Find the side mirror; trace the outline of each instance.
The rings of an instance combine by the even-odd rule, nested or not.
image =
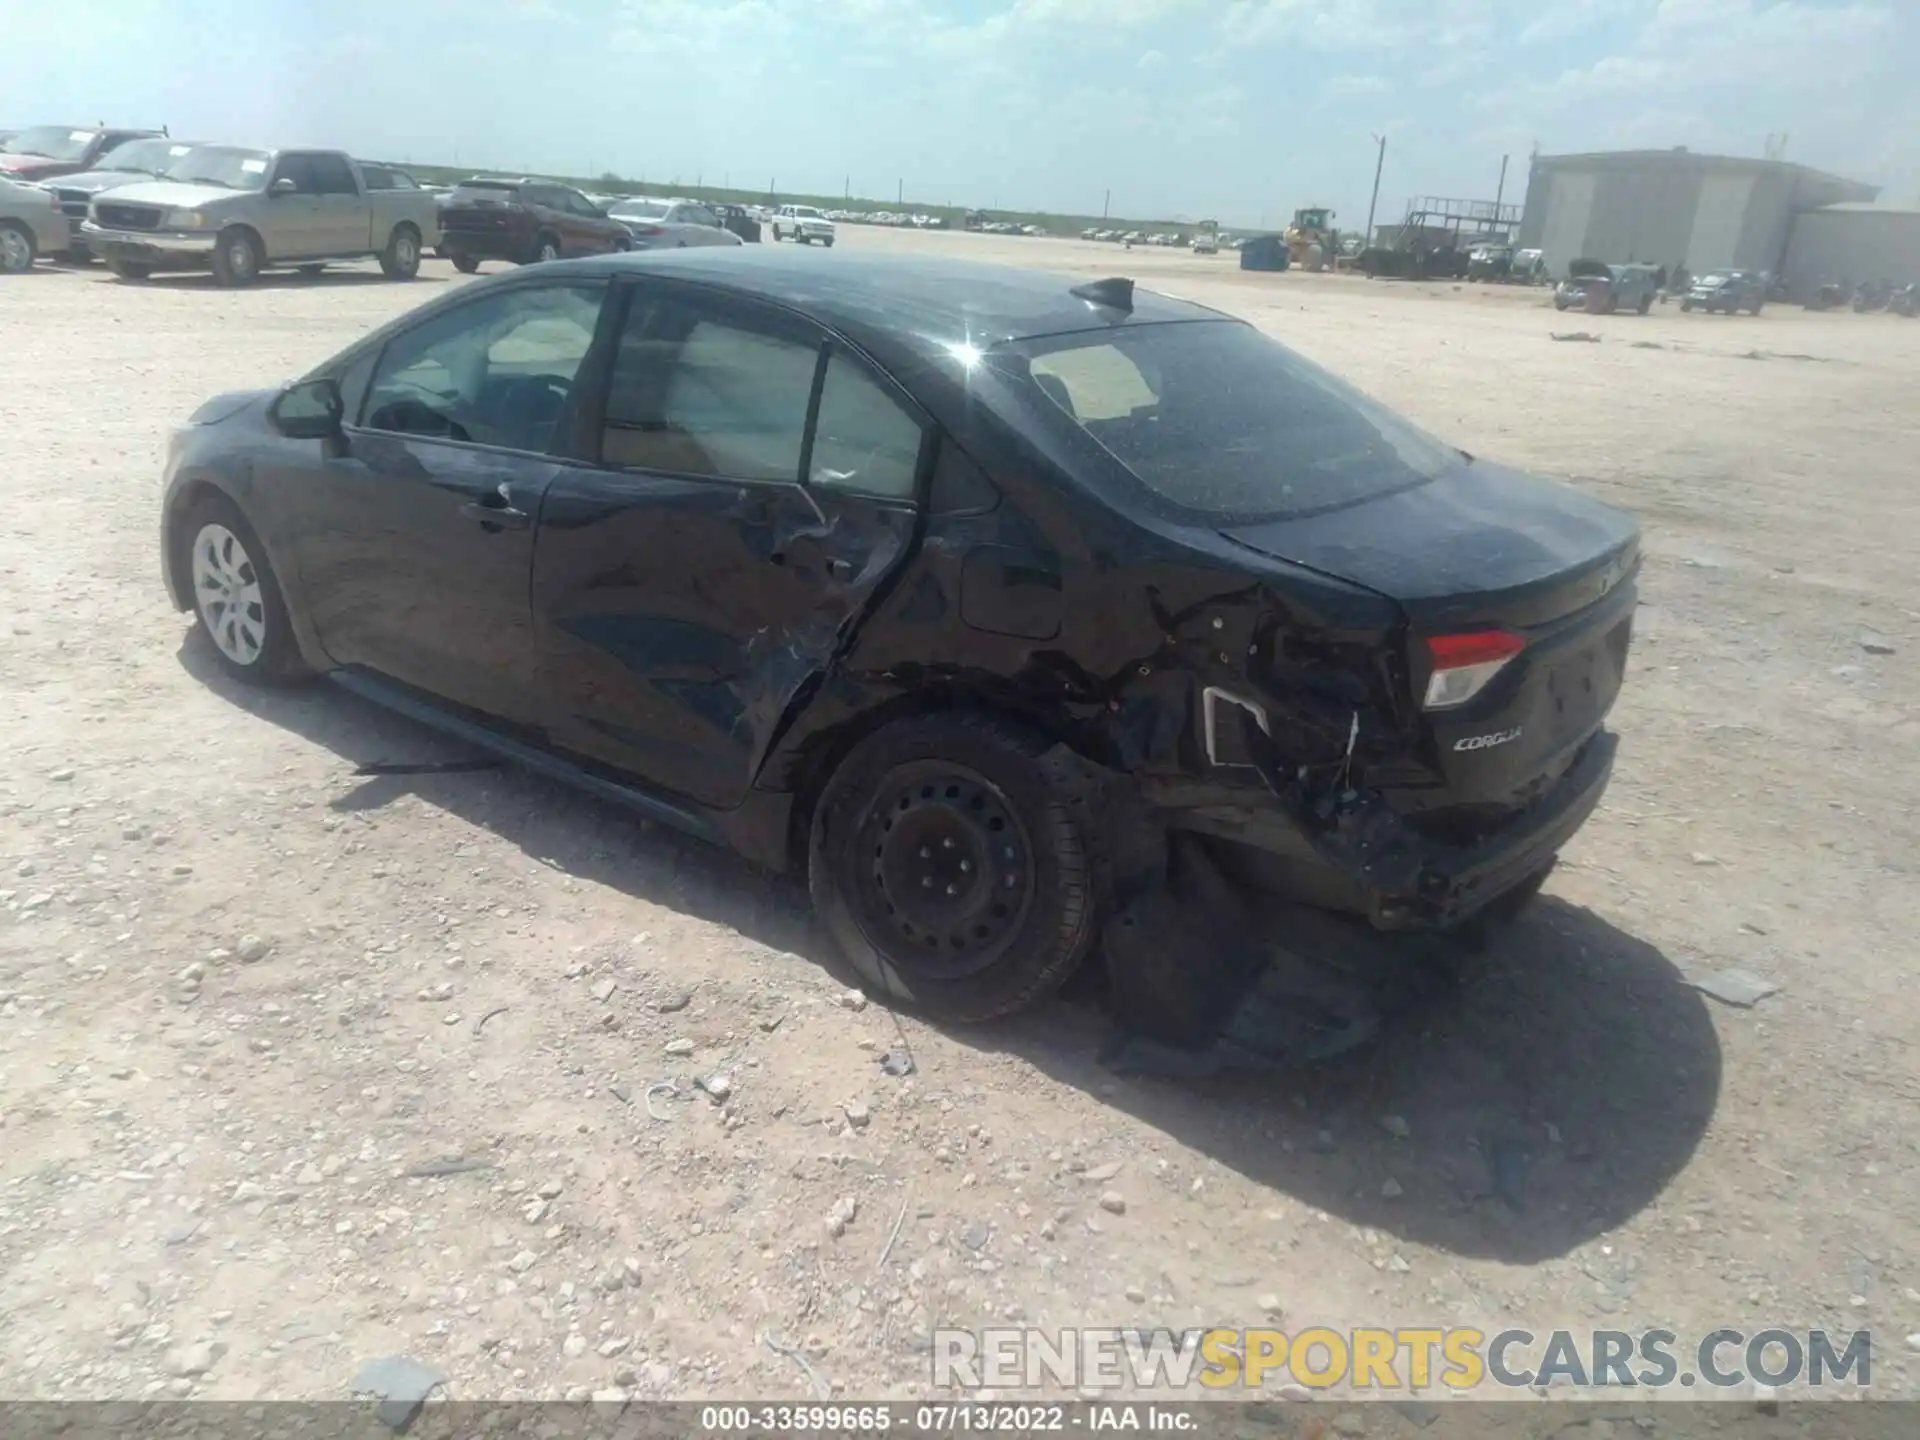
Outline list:
[[[290,177],[282,177],[275,180],[270,187],[269,194],[275,197],[291,195],[297,193],[298,187],[296,182]]]
[[[330,439],[340,435],[344,412],[344,402],[338,383],[330,377],[291,383],[281,392],[269,409],[269,420],[283,436],[292,439]]]

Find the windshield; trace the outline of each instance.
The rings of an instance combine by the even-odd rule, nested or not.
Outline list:
[[[1040,413],[1063,415],[1117,459],[1158,499],[1214,522],[1282,518],[1347,505],[1430,480],[1465,463],[1462,455],[1392,414],[1365,395],[1248,325],[1226,320],[1151,325],[1028,342],[1010,347],[1005,363],[1035,390]]]
[[[186,183],[199,183],[239,190],[256,190],[264,188],[271,159],[271,152],[223,146],[204,146],[191,151],[165,172],[168,179]]]
[[[194,149],[194,145],[158,138],[132,141],[117,147],[100,164],[100,170],[162,176]]]
[[[812,207],[796,206],[792,213],[798,218],[821,218],[821,212],[817,209]]]
[[[98,132],[58,126],[44,126],[22,131],[1,147],[5,153],[35,155],[59,161],[81,161]]]
[[[652,221],[664,218],[668,212],[670,207],[663,202],[639,200],[629,200],[618,203],[608,213],[615,218]]]

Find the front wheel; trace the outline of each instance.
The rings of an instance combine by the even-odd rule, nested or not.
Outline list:
[[[174,528],[175,564],[190,583],[195,612],[221,668],[234,677],[256,684],[293,679],[304,672],[280,587],[261,542],[237,506],[223,495],[214,494],[196,501]]]
[[[217,283],[225,287],[234,288],[250,285],[258,278],[263,262],[260,240],[251,231],[241,227],[234,227],[220,233],[212,257],[212,269]]]
[[[462,254],[456,254],[451,257],[451,262],[459,273],[471,275],[477,272],[480,262],[473,256]]]
[[[534,263],[551,263],[561,258],[561,248],[558,239],[549,235],[542,235],[536,242]]]
[[[1643,316],[1649,314],[1652,306],[1652,295],[1643,295],[1640,299],[1637,305],[1637,313]]]
[[[33,233],[18,221],[0,221],[0,272],[13,274],[26,273],[33,265],[37,256],[37,247]]]
[[[822,238],[821,244],[826,248],[831,248],[834,244],[834,238],[830,237]]]
[[[1683,313],[1690,313],[1693,308],[1693,302],[1689,299],[1683,299],[1681,308]]]
[[[409,281],[417,277],[421,261],[421,238],[411,225],[401,225],[396,227],[379,259],[380,267],[387,278],[399,281]]]
[[[1051,743],[1020,727],[988,715],[945,713],[898,720],[862,740],[837,767],[819,799],[809,831],[809,886],[817,911],[849,960],[873,986],[942,1020],[983,1021],[1027,1007],[1062,984],[1092,945],[1099,922],[1091,849],[1093,823],[1066,776],[1046,759]]]

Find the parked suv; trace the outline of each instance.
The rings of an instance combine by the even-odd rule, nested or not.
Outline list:
[[[221,285],[249,285],[264,269],[289,266],[315,271],[328,262],[376,257],[389,278],[407,280],[416,276],[423,247],[438,239],[433,201],[420,192],[369,191],[357,164],[343,152],[324,150],[263,150],[211,144],[192,150],[167,172],[166,178],[111,190],[93,200],[81,236],[121,278],[139,280],[161,270],[210,269]]]
[[[462,273],[474,273],[483,260],[492,259],[524,264],[632,249],[634,243],[628,227],[570,187],[541,179],[476,177],[461,183],[440,207],[441,252]]]
[[[162,177],[201,143],[173,140],[166,137],[149,137],[126,142],[109,152],[94,169],[60,177],[48,187],[54,191],[75,235],[67,257],[73,263],[85,263],[93,258],[79,230],[88,217],[91,202],[99,193]]]
[[[793,239],[805,244],[818,241],[829,248],[834,244],[836,226],[815,207],[800,205],[783,205],[776,210],[772,223],[772,236],[776,243],[784,239]]]
[[[1754,271],[1711,272],[1695,280],[1682,299],[1681,310],[1689,312],[1697,308],[1712,313],[1720,310],[1732,315],[1743,309],[1756,316],[1760,313],[1765,300],[1767,278],[1763,273]]]
[[[130,140],[161,135],[161,131],[150,129],[54,126],[39,126],[18,132],[0,144],[0,175],[20,181],[40,181],[94,169],[107,154]]]

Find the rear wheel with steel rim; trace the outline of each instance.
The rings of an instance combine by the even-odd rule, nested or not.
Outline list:
[[[945,1020],[983,1020],[1020,1009],[1044,997],[1065,980],[1090,947],[1097,925],[1089,814],[1066,776],[1047,760],[1048,741],[996,716],[949,713],[896,720],[859,743],[833,772],[814,811],[809,833],[809,883],[819,914],[862,976],[879,989]]]
[[[0,273],[24,273],[32,267],[38,250],[33,235],[25,226],[13,221],[0,221]]]
[[[548,263],[559,260],[561,253],[559,241],[551,236],[543,235],[536,241],[535,263]]]
[[[222,668],[239,678],[262,682],[291,678],[303,672],[282,593],[263,546],[236,506],[222,496],[210,495],[195,503],[177,522],[174,533],[175,565],[189,587],[194,610]]]

